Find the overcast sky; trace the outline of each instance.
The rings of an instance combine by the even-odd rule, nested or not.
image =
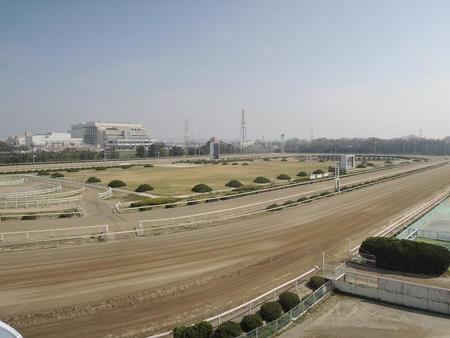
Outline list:
[[[425,137],[442,137],[450,135],[450,1],[410,0],[296,1],[194,1],[146,1],[0,0],[0,138],[23,131],[39,132],[68,130],[73,123],[96,120],[103,121],[143,122],[153,138],[184,138],[184,119],[189,118],[193,137],[239,138],[240,110],[246,110],[248,137],[253,138],[278,138],[280,134],[308,138],[312,127],[316,137],[392,137],[418,133],[421,127]]]

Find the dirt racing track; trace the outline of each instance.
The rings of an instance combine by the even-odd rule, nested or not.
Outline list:
[[[178,323],[185,323],[211,316],[249,299],[321,263],[321,254],[324,250],[328,261],[337,261],[344,256],[349,240],[355,244],[450,186],[450,166],[446,165],[337,196],[261,216],[231,221],[200,229],[152,237],[136,238],[132,240],[114,241],[92,245],[6,253],[0,255],[0,317],[17,328],[26,337],[141,337],[171,328]],[[228,207],[258,201],[320,188],[331,188],[332,181],[205,205],[124,215],[108,215],[109,224],[120,228],[145,217],[163,217],[169,213],[200,212],[206,208]],[[104,224],[105,202],[100,200],[98,207],[87,210],[88,216],[75,220],[79,225]],[[73,220],[33,221],[33,228],[73,226]],[[2,230],[17,227],[17,223],[1,224]],[[361,180],[362,175],[345,180]],[[32,227],[22,222],[19,227]]]

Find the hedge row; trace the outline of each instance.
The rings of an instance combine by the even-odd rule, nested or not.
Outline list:
[[[448,270],[450,263],[450,251],[445,247],[432,244],[408,240],[402,240],[394,238],[374,237],[369,237],[361,244],[360,253],[371,254],[375,256],[376,267],[405,272],[419,273],[435,275],[439,275]]]
[[[156,198],[147,198],[130,204],[130,207],[135,207],[150,206],[168,204],[174,203],[179,201],[180,199],[179,198],[171,197],[160,197]]]

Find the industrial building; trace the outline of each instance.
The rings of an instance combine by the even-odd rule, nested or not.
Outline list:
[[[102,147],[131,148],[141,145],[147,146],[151,144],[151,141],[148,136],[143,124],[127,123],[94,122],[93,122],[89,122],[72,125],[71,132],[72,137],[83,139],[84,143],[91,145]]]
[[[70,133],[51,132],[47,133],[31,135],[25,134],[25,145],[29,147],[40,148],[47,150],[59,150],[67,148],[77,148],[81,146],[83,142],[82,138],[72,138]]]

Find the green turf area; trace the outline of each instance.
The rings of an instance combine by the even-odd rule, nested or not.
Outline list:
[[[124,181],[127,185],[122,188],[133,190],[141,184],[148,184],[154,187],[153,194],[170,196],[187,195],[192,195],[191,188],[198,183],[204,183],[213,188],[213,191],[229,191],[225,184],[232,179],[236,179],[246,185],[253,184],[253,180],[258,176],[264,176],[280,185],[287,182],[275,178],[281,174],[287,174],[293,179],[297,178],[296,174],[301,171],[305,171],[309,173],[317,169],[321,169],[327,171],[329,166],[334,164],[334,162],[300,162],[296,159],[292,158],[288,158],[286,162],[279,159],[273,159],[269,161],[257,160],[246,162],[249,165],[242,165],[243,162],[237,162],[237,165],[208,164],[201,165],[185,164],[176,164],[165,166],[156,166],[151,168],[140,166],[133,167],[128,169],[114,168],[99,171],[93,170],[84,170],[77,172],[64,174],[69,178],[84,181],[91,176],[99,177],[102,183],[106,184],[115,178]],[[382,166],[381,162],[377,162],[376,166]],[[373,168],[367,168],[368,171]]]

